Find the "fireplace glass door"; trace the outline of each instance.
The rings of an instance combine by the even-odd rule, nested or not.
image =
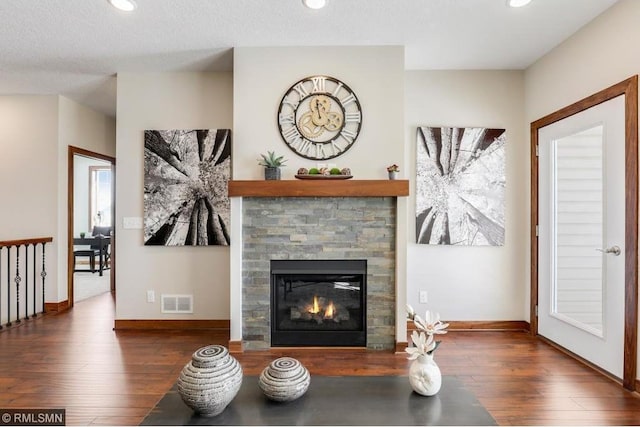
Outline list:
[[[366,260],[273,260],[271,264],[271,342],[272,346],[366,346]]]

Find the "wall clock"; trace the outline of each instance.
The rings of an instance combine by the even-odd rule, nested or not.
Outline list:
[[[362,113],[360,104],[354,92],[344,83],[333,77],[317,75],[305,78],[295,83],[287,90],[280,103],[278,111],[278,126],[280,134],[287,146],[302,157],[315,160],[323,160],[335,158],[348,150],[355,142],[360,132],[362,121]]]

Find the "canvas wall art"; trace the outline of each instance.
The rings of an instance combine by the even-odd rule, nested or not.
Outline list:
[[[498,246],[504,244],[505,234],[505,154],[506,134],[505,129],[498,129],[471,127],[419,127],[417,131],[416,210],[416,241],[420,244],[455,245],[485,245]]]
[[[230,178],[231,158],[231,133],[229,129],[210,129],[206,130],[145,130],[144,135],[144,245],[176,246],[189,245],[229,245],[230,202],[228,196],[228,182]]]

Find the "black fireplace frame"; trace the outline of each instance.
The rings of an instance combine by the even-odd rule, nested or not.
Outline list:
[[[367,343],[367,260],[271,260],[270,286],[271,338],[271,347],[300,347],[323,346],[358,347],[366,347]],[[277,294],[276,276],[282,274],[326,274],[329,270],[331,274],[362,274],[362,288],[360,294],[360,304],[363,315],[361,329],[345,331],[305,331],[302,335],[300,331],[279,330],[275,327],[277,314],[275,309]]]

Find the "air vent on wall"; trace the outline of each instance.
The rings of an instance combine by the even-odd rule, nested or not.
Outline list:
[[[169,295],[161,294],[161,313],[193,313],[193,295]]]

